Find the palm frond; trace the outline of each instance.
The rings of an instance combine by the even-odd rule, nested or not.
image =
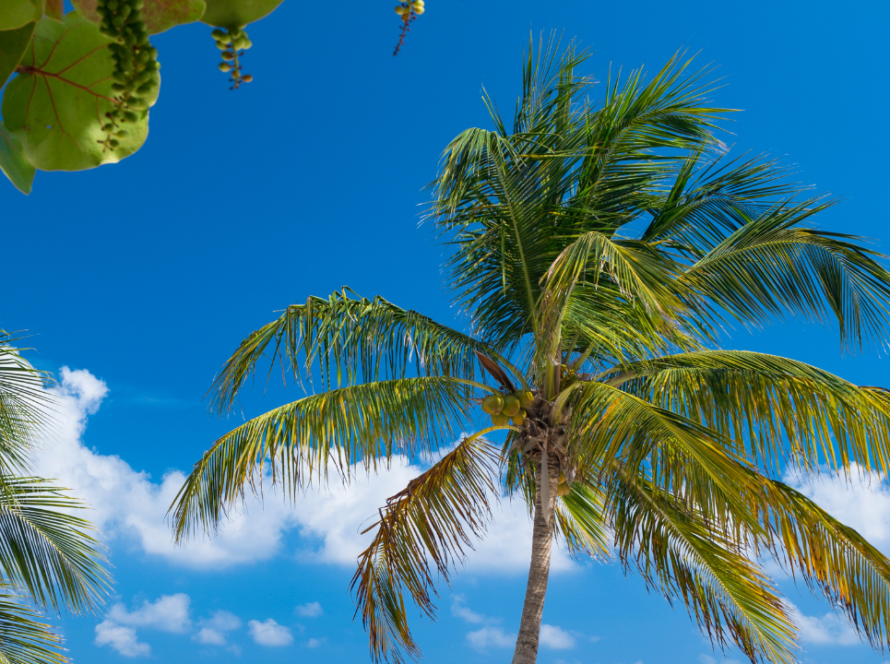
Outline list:
[[[369,472],[394,455],[435,450],[440,443],[456,438],[456,426],[468,419],[468,386],[459,379],[441,376],[396,379],[346,387],[307,397],[273,410],[249,421],[217,440],[194,467],[171,507],[177,540],[185,539],[197,528],[214,532],[227,507],[242,499],[248,486],[257,492],[261,489],[266,463],[270,469],[273,483],[280,483],[286,495],[293,496],[314,478],[325,479],[331,467],[345,482],[350,480],[353,464],[361,464]]]
[[[434,617],[435,572],[447,583],[453,566],[462,561],[473,540],[483,535],[490,512],[489,502],[497,496],[495,484],[498,450],[481,436],[499,427],[492,427],[467,438],[428,470],[410,482],[404,490],[388,499],[386,506],[380,509],[380,519],[363,532],[377,529],[372,543],[359,557],[359,564],[351,585],[365,628],[369,631],[372,657],[377,661],[384,659],[401,663],[405,654],[417,658],[420,652],[410,633],[402,592],[407,591],[416,605],[428,616]]]
[[[611,556],[613,535],[610,525],[610,518],[607,505],[608,497],[597,483],[579,481],[572,484],[570,491],[557,502],[555,511],[557,536],[560,535],[565,539],[568,550],[575,556],[583,555],[596,559],[605,559]]]
[[[861,238],[800,227],[801,223],[831,206],[832,202],[808,201],[779,203],[759,216],[748,221],[688,268],[678,281],[678,286],[696,293],[699,307],[707,308],[711,302],[745,323],[760,324],[769,316],[781,318],[790,313],[798,313],[823,322],[834,316],[839,325],[842,343],[849,347],[877,342],[886,335],[890,310],[890,273],[876,261],[881,255],[860,245]]]
[[[677,498],[643,479],[624,473],[613,494],[617,554],[626,566],[633,564],[649,585],[661,591],[669,601],[681,600],[702,630],[715,643],[724,649],[732,640],[752,662],[759,661],[790,664],[796,660],[792,652],[796,644],[796,629],[777,591],[763,571],[747,558],[732,530],[723,530],[707,508]]]
[[[752,458],[772,472],[779,473],[789,466],[801,466],[811,472],[826,462],[836,470],[849,471],[852,463],[890,473],[890,392],[877,388],[857,386],[830,373],[807,364],[778,356],[742,351],[697,351],[626,364],[605,376],[612,384],[692,420],[734,442],[735,452]]]
[[[267,355],[273,367],[276,359],[280,360],[283,371],[292,373],[298,380],[301,376],[311,378],[313,370],[318,371],[324,390],[336,385],[403,377],[412,366],[420,375],[441,375],[473,378],[476,351],[501,359],[497,352],[489,346],[418,313],[400,308],[379,297],[370,300],[356,296],[351,290],[345,289],[327,299],[311,297],[303,304],[290,305],[279,318],[248,336],[227,362],[211,388],[215,408],[221,413],[230,408],[245,380],[255,372],[257,363]]]
[[[70,511],[86,508],[81,502],[65,494],[47,480],[32,477],[0,476],[0,568],[5,579],[13,585],[26,589],[39,606],[56,610],[67,608],[76,613],[92,612],[102,605],[110,587],[110,576],[104,566],[106,561],[101,544],[90,534],[95,530],[89,521],[72,515]]]
[[[0,662],[7,664],[68,664],[68,660],[61,645],[61,638],[53,630],[51,626],[43,621],[42,617],[26,604],[26,599],[17,594],[7,585],[0,585]]]
[[[28,452],[40,431],[44,430],[48,424],[47,414],[53,398],[43,389],[46,385],[47,375],[34,369],[20,354],[20,350],[11,346],[17,339],[0,329],[0,474],[23,469],[27,464]]]

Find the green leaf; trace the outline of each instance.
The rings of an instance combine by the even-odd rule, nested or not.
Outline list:
[[[103,150],[104,133],[101,126],[104,115],[115,103],[112,88],[114,66],[108,47],[110,40],[99,32],[98,28],[74,11],[65,16],[64,24],[46,17],[38,23],[33,42],[33,48],[28,49],[19,67],[19,76],[9,83],[3,98],[2,111],[8,129],[21,140],[25,156],[37,169],[74,171],[93,168],[105,163],[114,163],[136,152],[145,141],[148,131],[148,111],[142,111],[138,121],[122,125],[129,132],[115,149]],[[156,92],[147,100],[151,106],[156,100]]]
[[[227,28],[243,27],[266,16],[276,9],[284,0],[206,0],[207,9],[200,20],[209,25]]]
[[[36,25],[36,21],[31,21],[18,28],[0,31],[0,87],[2,87],[10,77],[21,60],[32,38]]]
[[[30,193],[36,169],[25,159],[19,139],[9,133],[4,124],[0,121],[0,169],[19,190],[26,195]]]
[[[205,12],[206,6],[204,0],[146,0],[142,12],[143,17],[149,34],[158,34],[176,26],[195,22],[199,20]],[[96,10],[97,0],[72,0],[74,6],[85,18],[98,25],[101,20]]]
[[[45,15],[50,18],[59,21],[63,21],[65,12],[64,9],[64,0],[45,0]]]
[[[21,27],[30,22],[40,20],[43,13],[43,0],[3,0],[0,4],[0,30],[9,30]]]

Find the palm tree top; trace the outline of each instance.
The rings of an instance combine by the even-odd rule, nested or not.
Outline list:
[[[718,86],[682,52],[648,79],[642,70],[607,78],[597,101],[592,80],[576,73],[589,54],[574,45],[552,42],[529,47],[511,129],[487,95],[493,129],[468,128],[447,146],[426,217],[452,249],[445,266],[455,301],[471,322],[470,332],[458,330],[380,298],[362,298],[348,289],[288,307],[279,318],[244,339],[212,385],[213,406],[224,413],[261,362],[270,359],[299,381],[316,377],[324,390],[256,417],[217,440],[196,465],[171,508],[177,539],[213,529],[250,486],[258,491],[267,473],[295,500],[309,483],[373,472],[395,455],[434,451],[457,440],[459,444],[382,507],[353,580],[358,612],[369,632],[372,656],[400,661],[420,652],[409,630],[406,596],[425,614],[434,615],[437,579],[447,580],[487,525],[491,505],[503,492],[527,501],[534,523],[530,575],[513,664],[535,662],[552,543],[556,538],[578,556],[614,557],[687,610],[717,645],[736,644],[752,661],[792,662],[797,637],[793,619],[760,561],[772,557],[842,608],[872,645],[887,645],[890,634],[890,562],[855,532],[780,480],[785,470],[848,472],[855,464],[890,472],[890,392],[857,385],[790,358],[718,348],[723,325],[755,327],[790,315],[837,322],[843,349],[857,349],[886,343],[890,275],[859,237],[820,230],[812,218],[835,203],[789,181],[789,171],[768,157],[734,156],[718,136],[729,112],[707,100]],[[498,445],[488,436],[499,429],[506,438]]]

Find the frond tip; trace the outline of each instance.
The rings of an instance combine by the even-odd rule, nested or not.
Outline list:
[[[435,592],[434,568],[447,583],[453,566],[463,560],[466,548],[472,548],[472,540],[483,535],[490,512],[490,501],[497,498],[495,479],[499,454],[497,449],[482,437],[492,427],[463,440],[457,447],[388,501],[386,506],[380,509],[380,519],[364,532],[378,528],[371,545],[359,556],[358,567],[351,584],[364,625],[369,634],[372,657],[375,661],[386,660],[402,664],[405,654],[416,659],[421,653],[410,633],[402,591],[407,590],[420,610],[431,618],[436,613],[432,599]]]

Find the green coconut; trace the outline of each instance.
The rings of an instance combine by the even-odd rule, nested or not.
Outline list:
[[[496,415],[492,415],[492,421],[495,426],[504,426],[508,425],[510,421],[510,417],[506,415],[498,414],[494,414]]]
[[[504,398],[503,408],[501,412],[505,415],[512,417],[518,414],[521,408],[520,400],[513,395],[509,395]]]
[[[522,426],[527,418],[527,414],[525,410],[521,410],[517,415],[513,416],[512,423],[517,426]]]
[[[513,394],[519,401],[522,407],[526,408],[531,405],[534,399],[534,394],[530,391],[519,391]]]
[[[502,411],[504,404],[504,399],[502,395],[498,394],[490,394],[484,398],[481,405],[484,412],[491,415],[497,414]]]

